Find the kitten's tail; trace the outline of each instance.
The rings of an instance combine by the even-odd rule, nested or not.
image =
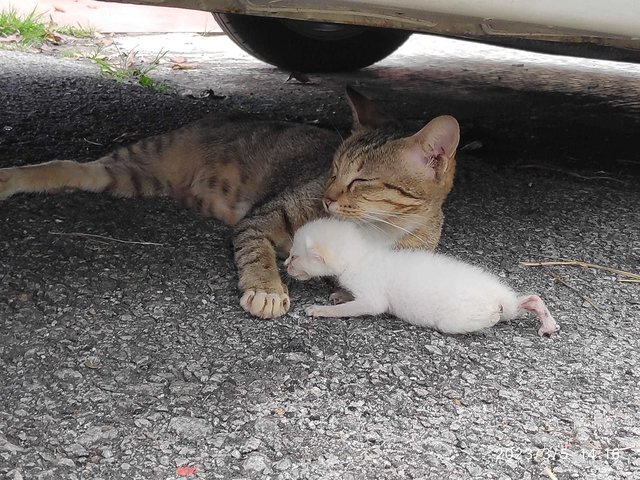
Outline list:
[[[165,194],[167,189],[167,182],[157,176],[159,169],[153,169],[153,156],[158,154],[158,137],[151,137],[127,147],[122,147],[97,160],[85,163],[67,160],[59,160],[33,165],[0,169],[0,200],[19,193],[52,192],[71,190],[80,190],[94,192],[107,192],[120,197],[151,196]]]

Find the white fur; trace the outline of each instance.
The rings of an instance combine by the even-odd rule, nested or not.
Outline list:
[[[520,297],[495,276],[479,268],[444,255],[423,251],[393,250],[369,237],[355,223],[332,219],[321,219],[306,224],[296,232],[289,258],[285,263],[291,276],[303,280],[318,276],[336,276],[340,284],[354,295],[354,300],[341,305],[308,307],[307,313],[313,316],[343,316],[373,315],[388,312],[410,323],[453,334],[466,333],[490,327],[501,320],[513,319],[529,310],[537,314],[542,324],[540,335],[554,333],[559,328],[538,296]]]

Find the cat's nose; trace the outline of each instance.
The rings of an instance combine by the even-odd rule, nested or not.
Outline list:
[[[323,200],[324,207],[326,211],[329,211],[330,205],[336,201],[328,197],[325,197]]]

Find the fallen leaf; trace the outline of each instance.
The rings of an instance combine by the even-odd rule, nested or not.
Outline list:
[[[62,37],[52,32],[47,32],[45,36],[45,39],[49,42],[54,44],[55,45],[60,45],[63,41]]]
[[[305,84],[312,83],[311,80],[308,75],[302,72],[293,71],[289,76],[285,83],[286,83],[293,79],[299,82],[300,83]]]
[[[16,33],[11,35],[5,36],[0,36],[0,43],[4,43],[17,42],[21,41],[22,38],[20,34]]]
[[[196,467],[190,466],[182,466],[176,468],[176,474],[180,476],[187,476],[194,475],[196,472]]]
[[[199,67],[199,65],[195,63],[191,63],[186,62],[182,63],[174,63],[171,68],[174,70],[186,70],[195,69]]]
[[[213,89],[208,89],[200,93],[200,97],[202,98],[213,99],[213,100],[226,98],[226,96],[225,95],[221,95],[215,94],[215,93]]]
[[[169,59],[169,61],[173,63],[187,63],[188,61],[186,57],[180,56],[176,56]]]
[[[66,10],[63,8],[57,5],[54,5],[53,7],[56,12],[66,13]]]

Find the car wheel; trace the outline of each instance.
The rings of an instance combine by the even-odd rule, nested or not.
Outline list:
[[[305,72],[330,72],[354,70],[368,66],[388,56],[406,41],[411,34],[407,31],[336,24],[252,16],[237,14],[226,14],[214,13],[215,19],[225,33],[242,49],[256,58],[283,69]]]

